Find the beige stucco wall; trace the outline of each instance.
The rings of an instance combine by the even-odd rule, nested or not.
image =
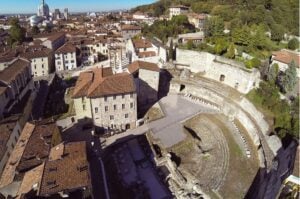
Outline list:
[[[76,115],[76,119],[91,118],[92,118],[91,107],[90,99],[89,99],[85,97],[81,98],[75,98],[74,100],[74,104]],[[85,110],[84,108],[85,105]]]
[[[49,75],[51,70],[51,58],[49,57],[38,57],[40,58],[35,58],[31,59],[31,65],[32,75],[34,75],[36,77]]]
[[[73,53],[62,53],[60,54],[56,53],[55,56],[55,65],[56,71],[69,70],[71,70],[77,68],[76,52],[71,52]]]

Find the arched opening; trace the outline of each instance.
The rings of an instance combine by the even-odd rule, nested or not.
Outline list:
[[[130,124],[126,124],[125,126],[126,130],[130,129]]]
[[[180,87],[180,91],[184,90],[185,89],[185,85],[181,84]]]
[[[225,75],[221,74],[223,75],[220,75],[220,79],[219,79],[222,83],[225,79]]]

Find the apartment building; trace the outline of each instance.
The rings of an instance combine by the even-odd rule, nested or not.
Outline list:
[[[208,16],[207,14],[201,14],[191,13],[187,15],[188,17],[189,24],[190,23],[192,24],[197,28],[201,30],[199,31],[203,31],[205,26],[205,24],[207,20]]]
[[[9,158],[13,150],[15,145],[18,140],[22,130],[20,125],[19,122],[19,116],[15,115],[4,119],[0,121],[0,144],[1,142],[0,149],[0,174],[1,174],[7,161]]]
[[[136,126],[137,114],[137,98],[134,80],[131,74],[127,73],[123,73],[113,74],[112,68],[98,68],[91,71],[83,72],[80,75],[77,81],[74,89],[73,96],[76,114],[77,119],[91,118],[96,126],[106,128],[123,130],[133,128]]]
[[[3,116],[9,114],[13,107],[29,92],[35,87],[32,80],[30,62],[27,60],[20,58],[18,58],[9,63],[7,68],[1,71],[0,72],[0,118],[3,118]]]
[[[130,39],[135,36],[141,33],[141,27],[140,27],[136,25],[128,25],[130,24],[126,25],[128,24],[121,26],[121,34],[123,38],[123,39],[127,40]]]
[[[183,15],[188,13],[189,9],[190,8],[182,5],[176,5],[178,6],[173,6],[169,7],[169,17],[171,20],[173,16]]]
[[[55,67],[56,71],[71,70],[77,68],[77,63],[76,48],[74,45],[70,44],[65,44],[65,45],[61,47],[57,50],[55,52]]]
[[[39,45],[35,46],[31,46],[24,48],[20,54],[20,56],[31,61],[31,71],[33,76],[36,77],[40,77],[49,75],[50,73],[54,71],[54,63],[53,54],[52,50],[43,46]]]
[[[150,40],[143,38],[141,39],[131,39],[126,42],[126,54],[129,59],[130,62],[133,62],[139,60],[150,62],[158,64],[159,63],[165,63],[167,60],[167,49],[158,41],[154,39],[150,41]]]

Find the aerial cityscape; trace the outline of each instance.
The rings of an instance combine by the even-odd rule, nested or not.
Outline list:
[[[61,198],[80,199],[253,199],[298,199],[300,195],[299,154],[299,97],[300,59],[299,0],[127,0],[113,1],[89,0],[84,1],[32,0],[0,0],[0,199],[57,199]]]

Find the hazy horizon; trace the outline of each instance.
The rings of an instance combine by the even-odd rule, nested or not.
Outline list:
[[[45,3],[47,3],[51,13],[56,9],[64,10],[64,8],[68,8],[70,13],[83,12],[98,12],[105,11],[118,10],[129,9],[139,5],[148,4],[155,2],[155,0],[112,0],[108,1],[100,0],[87,0],[81,1],[75,0],[77,1],[67,0],[45,0]],[[38,7],[42,1],[40,0],[11,0],[7,1],[5,0],[0,0],[0,15],[7,14],[33,14],[37,12]]]

